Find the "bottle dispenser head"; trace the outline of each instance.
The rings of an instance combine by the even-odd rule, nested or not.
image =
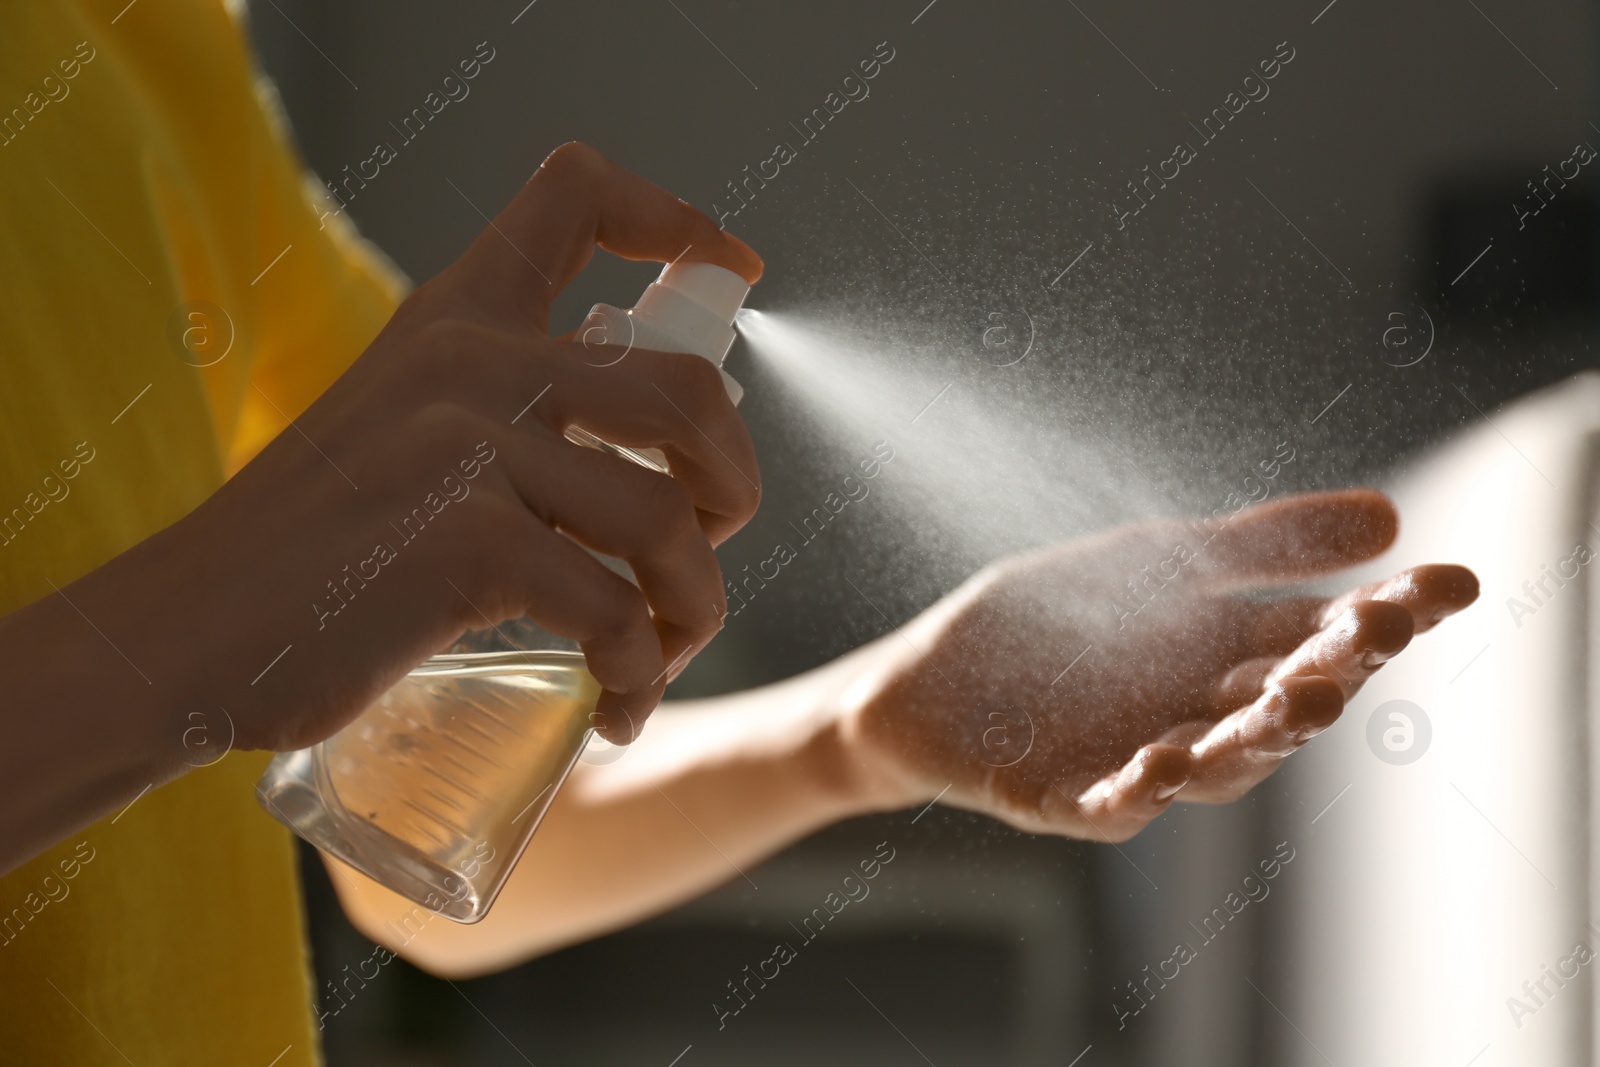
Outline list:
[[[680,261],[666,266],[657,280],[646,289],[631,313],[666,332],[680,337],[689,350],[721,365],[734,340],[734,319],[751,287],[739,274],[710,263]]]

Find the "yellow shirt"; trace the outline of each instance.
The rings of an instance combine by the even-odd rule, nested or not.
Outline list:
[[[0,614],[45,596],[187,513],[319,394],[363,349],[390,314],[401,288],[399,276],[335,219],[322,218],[232,14],[220,0],[31,0],[0,4],[0,498]],[[292,837],[257,807],[252,788],[267,755],[236,752],[157,790],[0,879],[0,1060],[8,1064],[309,1065],[320,1060]]]

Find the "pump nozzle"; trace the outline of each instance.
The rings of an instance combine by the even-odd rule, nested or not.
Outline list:
[[[737,405],[744,394],[741,386],[721,366],[735,338],[733,321],[751,287],[738,274],[710,263],[680,262],[668,264],[631,309],[623,310],[604,303],[593,306],[581,335],[586,346],[593,340],[601,340],[613,353],[603,365],[615,364],[634,348],[699,355],[718,367],[730,399]],[[566,430],[569,440],[607,451],[658,471],[668,472],[667,460],[657,449],[636,449],[613,445],[574,425]]]
[[[720,366],[734,340],[733,319],[751,288],[742,277],[732,271],[709,263],[680,261],[666,266],[657,280],[648,287],[631,312],[632,316],[646,320],[655,327],[682,340],[675,348],[703,356]]]
[[[740,275],[714,264],[699,262],[679,262],[665,266],[655,284],[675,290],[709,310],[724,322],[731,323],[750,290],[750,286]]]

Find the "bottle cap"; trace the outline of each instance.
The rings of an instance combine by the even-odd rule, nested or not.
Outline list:
[[[704,307],[725,323],[731,325],[737,312],[750,291],[750,287],[741,276],[732,271],[710,263],[681,261],[664,267],[656,283],[678,292]]]
[[[678,262],[667,266],[640,298],[632,313],[680,341],[675,347],[707,358],[720,365],[734,341],[733,321],[750,288],[740,275],[714,264],[695,262]]]

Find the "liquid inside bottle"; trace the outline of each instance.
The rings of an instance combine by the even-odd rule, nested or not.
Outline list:
[[[545,651],[449,654],[433,657],[380,698],[340,732],[315,747],[277,756],[257,791],[264,806],[311,843],[403,895],[459,922],[482,919],[586,743],[600,689],[576,652]]]

